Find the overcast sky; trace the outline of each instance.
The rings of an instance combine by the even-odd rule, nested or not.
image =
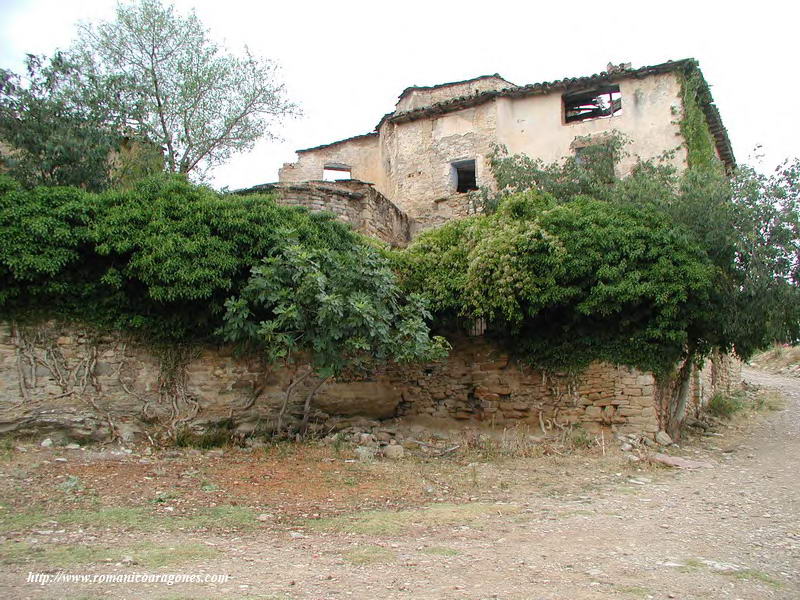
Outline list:
[[[739,162],[749,162],[756,144],[763,145],[762,169],[770,169],[785,158],[798,155],[800,84],[798,74],[800,9],[797,2],[764,0],[754,3],[686,1],[653,2],[511,1],[499,0],[447,2],[408,0],[391,2],[342,0],[323,2],[308,1],[178,0],[174,4],[184,13],[193,8],[215,37],[237,52],[246,44],[252,52],[278,61],[291,98],[301,106],[304,116],[287,122],[275,132],[285,141],[264,143],[215,170],[212,184],[234,188],[274,181],[281,163],[294,161],[296,150],[372,131],[382,115],[392,110],[400,92],[409,85],[430,85],[498,72],[516,85],[598,73],[609,63],[631,62],[634,67],[689,57],[698,59],[727,127]],[[78,20],[112,19],[116,2],[112,0],[0,0],[0,66],[19,70],[25,53],[48,54],[71,43]]]

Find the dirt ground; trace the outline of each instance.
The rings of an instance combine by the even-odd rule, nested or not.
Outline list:
[[[695,436],[670,453],[711,464],[694,470],[674,470],[628,459],[607,437],[570,452],[547,446],[522,458],[495,455],[476,445],[437,458],[411,452],[399,460],[355,461],[350,447],[286,445],[248,452],[242,449],[161,451],[107,447],[70,449],[20,441],[7,444],[0,461],[0,592],[3,598],[261,599],[543,599],[796,599],[800,597],[800,380],[746,369],[747,380],[782,391],[785,409],[750,412],[713,432]],[[227,576],[225,583],[29,583],[30,573],[52,575],[214,574]]]

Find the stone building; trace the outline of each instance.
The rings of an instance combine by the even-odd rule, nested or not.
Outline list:
[[[497,75],[429,87],[407,87],[393,111],[382,118],[374,132],[298,152],[299,160],[280,169],[280,183],[257,186],[238,193],[278,190],[278,202],[329,211],[361,232],[400,246],[407,244],[416,230],[468,213],[467,190],[493,184],[487,162],[495,144],[549,162],[580,153],[587,145],[603,143],[615,130],[630,139],[629,157],[616,166],[621,175],[631,168],[636,155],[647,160],[665,155],[679,168],[688,164],[687,144],[681,129],[687,73],[699,74],[694,61],[684,60],[635,69],[623,64],[591,76],[517,87]],[[285,369],[267,367],[255,356],[240,356],[228,347],[202,347],[186,357],[180,368],[166,367],[156,351],[117,332],[94,332],[66,323],[42,323],[30,330],[0,321],[0,395],[8,412],[0,421],[0,432],[62,430],[77,438],[130,437],[160,423],[180,424],[199,432],[221,424],[233,425],[243,436],[274,420],[292,375]],[[610,431],[653,437],[663,424],[654,375],[599,362],[577,375],[539,371],[522,364],[483,336],[457,335],[448,359],[430,365],[389,365],[367,376],[329,382],[316,394],[314,422],[323,431],[335,431],[367,419],[375,432],[385,419],[505,428],[520,423],[543,432],[576,425],[591,433]],[[695,407],[712,394],[737,385],[739,363],[717,356],[707,369],[695,374],[692,399]],[[729,169],[735,165],[731,145],[701,74],[700,89],[693,105],[701,109],[720,159]],[[169,376],[181,384],[168,385]]]
[[[511,154],[524,154],[548,163],[579,153],[588,145],[601,144],[615,131],[629,140],[627,155],[616,167],[623,176],[639,157],[646,160],[665,156],[679,168],[687,165],[687,146],[680,126],[684,111],[684,81],[690,73],[698,75],[700,88],[696,99],[714,139],[717,155],[730,170],[735,162],[728,135],[695,60],[686,59],[633,69],[629,64],[609,65],[605,71],[594,75],[520,86],[514,85],[497,74],[426,87],[413,86],[403,90],[393,111],[381,118],[373,132],[297,151],[298,162],[284,164],[278,175],[282,185],[318,180],[353,179],[368,183],[423,227],[469,213],[467,191],[480,186],[493,186],[488,159],[495,147],[503,147]]]

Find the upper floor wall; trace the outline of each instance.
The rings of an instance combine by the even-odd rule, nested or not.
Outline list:
[[[627,154],[616,166],[619,175],[626,175],[638,159],[649,160],[663,158],[679,168],[687,166],[687,152],[680,125],[684,113],[682,80],[688,69],[696,69],[696,62],[689,60],[635,69],[622,65],[589,77],[518,87],[495,75],[431,88],[409,88],[401,95],[397,111],[383,117],[375,133],[299,152],[299,161],[281,170],[281,181],[299,181],[322,178],[326,164],[348,168],[348,176],[373,183],[376,189],[422,225],[431,225],[470,213],[468,189],[480,186],[494,187],[488,160],[496,147],[503,147],[511,154],[521,153],[548,163],[579,154],[583,147],[606,141],[611,134],[620,134],[630,142],[624,149]],[[730,167],[734,159],[727,136],[703,80],[706,95],[701,103],[720,158]]]
[[[483,76],[468,80],[425,87],[414,86],[407,88],[400,96],[395,108],[396,113],[422,108],[456,98],[464,97],[488,91],[495,91],[518,87],[496,74],[495,75]]]

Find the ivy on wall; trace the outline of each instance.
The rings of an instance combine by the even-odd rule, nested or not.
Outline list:
[[[722,169],[722,164],[716,153],[716,142],[709,128],[702,106],[703,102],[710,102],[708,88],[699,69],[694,65],[685,71],[677,73],[681,88],[681,95],[683,110],[679,124],[686,148],[689,168],[705,168]]]

